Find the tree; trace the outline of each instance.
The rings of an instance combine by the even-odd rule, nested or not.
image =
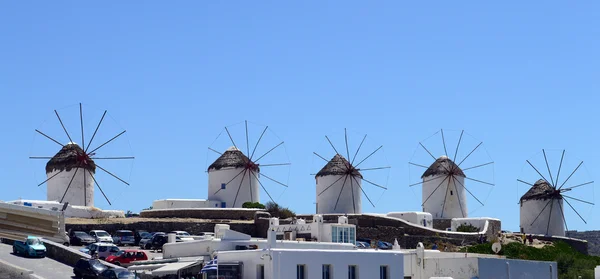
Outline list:
[[[283,219],[294,217],[296,216],[295,212],[294,212],[288,208],[282,207],[278,204],[270,201],[266,204],[265,208],[267,212],[269,212],[272,217],[275,217]]]
[[[242,204],[242,208],[252,208],[265,209],[265,205],[262,204],[258,202],[246,202]]]

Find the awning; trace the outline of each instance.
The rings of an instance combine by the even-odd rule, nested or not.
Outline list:
[[[195,262],[179,262],[166,264],[162,267],[152,271],[152,276],[177,275],[179,270],[191,267],[191,266],[198,265],[202,263],[201,261],[197,261]]]

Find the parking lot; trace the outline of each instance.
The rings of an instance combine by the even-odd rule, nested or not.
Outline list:
[[[154,259],[162,258],[162,253],[160,252],[155,252],[154,250],[150,250],[140,249],[139,246],[118,246],[121,250],[126,249],[141,250],[145,252],[146,252],[147,255],[149,260]],[[77,250],[79,250],[85,247],[86,246],[78,246],[74,245],[70,247]]]

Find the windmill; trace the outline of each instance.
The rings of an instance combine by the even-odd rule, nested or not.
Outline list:
[[[94,190],[96,185],[110,206],[112,204],[97,179],[97,170],[111,176],[126,185],[130,184],[102,166],[104,162],[115,160],[133,160],[134,156],[98,156],[101,152],[105,151],[107,145],[122,136],[126,131],[124,130],[100,144],[94,144],[98,136],[103,133],[100,129],[108,113],[105,109],[91,137],[87,137],[84,128],[84,116],[83,105],[79,102],[78,115],[74,110],[66,112],[78,121],[81,138],[81,145],[74,142],[74,141],[58,111],[53,110],[58,121],[56,130],[63,130],[69,141],[65,144],[48,134],[36,128],[35,132],[50,141],[60,146],[59,151],[53,156],[31,156],[30,159],[39,160],[48,160],[45,167],[46,179],[37,185],[38,187],[47,183],[47,201],[67,202],[71,205],[94,206]],[[101,165],[97,163],[103,161]]]
[[[583,161],[579,162],[576,166],[569,166],[574,170],[561,183],[561,170],[566,166],[567,160],[565,160],[565,150],[562,151],[556,173],[552,171],[552,165],[548,159],[548,155],[546,150],[542,149],[543,157],[548,176],[543,175],[540,169],[545,170],[537,166],[528,159],[525,163],[535,172],[527,178],[523,179],[517,179],[518,183],[531,186],[527,192],[519,199],[520,209],[520,228],[522,233],[541,234],[559,236],[565,236],[565,228],[568,228],[565,216],[564,202],[576,213],[583,222],[587,224],[586,220],[582,216],[576,208],[577,205],[593,206],[593,185],[594,181],[590,181],[577,175],[583,165]],[[577,191],[581,194],[577,197]]]
[[[409,187],[422,186],[422,211],[431,213],[434,219],[468,218],[469,213],[468,205],[469,195],[482,206],[484,205],[481,196],[487,192],[486,198],[494,187],[493,178],[493,161],[483,147],[483,142],[477,140],[463,131],[450,131],[441,129],[426,139],[420,142],[409,164],[411,175],[415,172],[420,174],[418,182],[412,179],[409,183]],[[448,144],[456,142],[455,148],[448,150]],[[466,168],[460,168],[464,163],[468,164]],[[433,163],[423,163],[432,159]],[[465,144],[470,147],[464,148]],[[412,168],[417,168],[416,172]]]
[[[383,170],[391,168],[390,166],[385,166],[362,168],[358,168],[376,153],[382,149],[382,145],[360,160],[356,160],[366,138],[366,133],[351,159],[350,148],[348,142],[348,134],[346,129],[344,129],[344,134],[346,157],[340,153],[338,151],[328,136],[324,136],[335,153],[333,157],[329,160],[315,152],[312,153],[326,162],[325,166],[315,174],[316,184],[317,214],[340,213],[349,213],[358,214],[362,213],[362,193],[374,208],[375,205],[364,189],[362,182],[366,183],[384,190],[387,190],[386,186],[365,178],[361,172]]]
[[[208,199],[212,201],[219,201],[222,208],[241,208],[244,202],[260,202],[260,186],[267,195],[271,201],[275,202],[272,195],[267,189],[271,184],[287,188],[287,182],[281,182],[289,177],[289,169],[290,163],[286,153],[284,143],[268,127],[251,123],[250,129],[247,121],[243,121],[243,128],[238,124],[225,127],[208,149],[212,153],[219,155],[217,159],[208,166],[209,183],[208,188]],[[257,140],[252,144],[251,133],[254,138],[259,135]],[[242,142],[242,146],[236,145]],[[261,180],[264,176],[266,181]]]

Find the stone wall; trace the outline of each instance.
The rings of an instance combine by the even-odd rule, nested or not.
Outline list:
[[[261,209],[241,209],[209,208],[204,209],[198,208],[191,208],[187,209],[161,209],[145,210],[140,212],[140,217],[145,218],[185,218],[208,219],[235,220],[253,220],[254,216],[256,212],[265,212]]]
[[[447,228],[451,228],[451,219],[433,219],[433,228],[435,229],[442,230],[446,230]]]
[[[583,254],[588,255],[588,242],[584,240],[566,237],[545,236],[543,235],[532,235],[533,238],[538,240],[555,242],[560,241],[564,242],[568,244],[572,247],[579,252]]]
[[[566,234],[567,237],[585,240],[588,242],[588,253],[591,255],[596,256],[600,256],[600,231],[585,231],[581,232],[577,231],[567,231]]]
[[[232,230],[238,231],[246,234],[255,235],[255,227],[253,222],[241,223],[230,223],[229,220],[218,222],[206,222],[206,220],[196,220],[192,219],[188,222],[176,222],[165,219],[160,221],[150,221],[136,222],[124,224],[119,223],[93,224],[66,224],[66,230],[81,231],[87,232],[91,230],[104,230],[111,234],[112,234],[118,230],[129,230],[133,231],[140,230],[144,230],[152,232],[166,232],[179,230],[186,231],[193,235],[203,232],[214,232],[214,228],[216,224],[228,224]]]

